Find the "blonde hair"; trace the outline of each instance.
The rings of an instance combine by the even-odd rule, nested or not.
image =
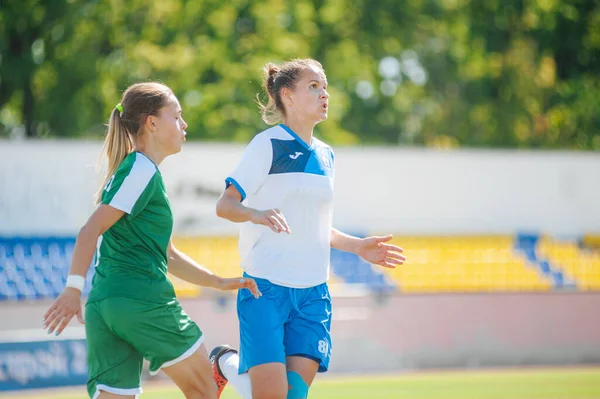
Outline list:
[[[324,71],[323,67],[318,61],[309,58],[307,59],[294,59],[279,65],[271,63],[266,64],[263,68],[265,79],[263,83],[263,88],[268,95],[268,99],[267,103],[262,103],[257,94],[257,102],[260,108],[263,121],[269,125],[273,125],[282,121],[285,116],[285,108],[281,99],[281,91],[284,87],[294,91],[297,82],[300,78],[303,71],[314,66]]]
[[[159,110],[165,106],[173,94],[172,90],[164,84],[155,82],[135,83],[128,87],[124,93],[120,103],[122,112],[115,107],[111,113],[108,125],[108,129],[102,149],[99,169],[102,163],[102,158],[106,157],[107,165],[106,173],[103,177],[103,181],[95,196],[95,203],[100,204],[103,191],[120,164],[133,149],[137,135],[141,133],[141,129],[149,115],[157,115]]]

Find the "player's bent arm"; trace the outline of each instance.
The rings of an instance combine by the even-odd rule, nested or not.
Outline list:
[[[249,289],[256,299],[262,295],[259,290],[254,280],[250,278],[222,278],[214,274],[197,263],[192,259],[176,248],[171,241],[167,250],[168,260],[168,270],[177,277],[185,281],[202,286],[224,290]]]
[[[340,250],[357,254],[361,244],[362,240],[361,238],[355,237],[344,233],[334,228],[331,229],[330,241],[331,247]]]
[[[230,185],[224,192],[219,199],[216,206],[216,212],[218,216],[233,222],[240,223],[249,221],[255,224],[263,225],[269,228],[276,233],[286,232],[290,235],[291,231],[282,213],[276,209],[272,209],[264,211],[260,211],[253,208],[246,207],[241,203],[242,197],[239,191],[234,185]]]
[[[124,214],[124,212],[105,204],[100,204],[90,217],[83,227],[79,231],[74,248],[70,266],[69,275],[77,275],[85,277],[93,259],[98,239],[101,235],[119,220]]]
[[[60,334],[75,315],[80,323],[84,323],[81,307],[81,292],[84,286],[85,277],[92,262],[97,243],[99,237],[122,217],[124,212],[107,205],[101,204],[90,217],[78,234],[73,252],[69,273],[64,290],[47,311],[44,316],[44,328],[48,328],[48,334],[56,332],[56,336]]]
[[[237,223],[241,223],[249,221],[252,219],[252,214],[257,210],[245,206],[241,203],[242,199],[242,196],[238,190],[234,185],[230,185],[223,193],[217,202],[216,209],[217,216]]]
[[[185,281],[198,285],[206,287],[218,288],[220,278],[205,268],[200,265],[184,253],[180,251],[173,245],[172,241],[170,241],[167,251],[168,259],[168,271],[175,276]]]

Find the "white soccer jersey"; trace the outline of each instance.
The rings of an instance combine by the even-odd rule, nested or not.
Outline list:
[[[330,235],[332,226],[333,204],[334,157],[332,148],[314,137],[310,146],[301,139],[288,127],[282,124],[266,130],[256,136],[247,147],[237,168],[226,180],[227,187],[232,184],[239,190],[246,205],[259,210],[278,209],[284,214],[292,234],[272,232],[268,227],[247,222],[241,225],[239,246],[243,270],[252,276],[267,279],[276,284],[297,288],[316,286],[328,280],[330,253]]]

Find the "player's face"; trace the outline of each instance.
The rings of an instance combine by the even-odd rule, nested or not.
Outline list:
[[[296,83],[295,90],[290,94],[291,102],[290,100],[291,107],[288,108],[288,112],[293,112],[298,114],[305,120],[317,123],[327,119],[328,113],[328,105],[329,95],[327,91],[327,80],[323,71],[319,68],[315,66],[311,66],[310,68],[306,69],[301,73],[300,78]]]
[[[157,120],[157,124],[156,139],[167,154],[173,154],[179,152],[185,139],[187,125],[182,117],[182,110],[180,104],[175,96],[171,96],[171,98],[165,107],[162,108],[159,112]]]

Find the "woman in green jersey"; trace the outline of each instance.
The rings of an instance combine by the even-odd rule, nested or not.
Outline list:
[[[187,398],[216,398],[216,388],[201,331],[183,310],[177,300],[173,286],[167,276],[167,271],[184,280],[199,285],[225,290],[248,288],[256,297],[261,296],[255,282],[249,278],[219,278],[175,248],[171,240],[173,219],[163,180],[158,165],[168,156],[179,152],[185,139],[186,124],[182,117],[180,104],[170,88],[160,83],[139,83],[131,86],[126,90],[121,101],[112,112],[104,147],[108,161],[108,173],[96,199],[98,207],[78,234],[65,289],[44,316],[44,328],[59,335],[75,314],[83,324],[80,298],[85,276],[96,251],[96,269],[85,311],[88,352],[88,393],[93,399],[134,398],[142,392],[140,381],[143,359],[148,359],[152,375],[162,369],[179,387]]]

